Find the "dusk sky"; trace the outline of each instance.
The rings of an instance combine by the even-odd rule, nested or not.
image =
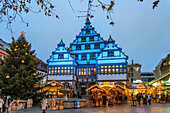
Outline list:
[[[161,59],[165,57],[170,51],[170,0],[161,0],[157,7],[154,9],[152,9],[152,5],[154,0],[144,0],[144,2],[140,2],[137,0],[115,0],[114,12],[112,15],[113,20],[116,24],[113,26],[109,25],[110,21],[106,17],[106,12],[103,11],[102,8],[96,8],[94,13],[94,18],[90,19],[92,26],[94,26],[96,31],[106,40],[111,36],[122,49],[125,54],[129,56],[128,62],[131,63],[132,58],[135,63],[140,63],[142,66],[142,72],[152,72]],[[23,16],[25,20],[30,23],[28,29],[25,24],[21,23],[20,18],[17,18],[15,23],[12,24],[13,30],[15,32],[14,37],[16,40],[20,35],[21,30],[26,32],[25,36],[27,40],[32,44],[32,49],[36,49],[37,57],[39,58],[46,62],[46,61],[50,56],[57,46],[57,45],[62,38],[68,48],[70,43],[74,40],[81,30],[85,24],[85,18],[78,18],[74,15],[84,15],[77,12],[77,10],[87,10],[87,0],[80,2],[80,0],[70,0],[74,9],[76,13],[73,12],[67,0],[56,0],[53,4],[57,7],[55,12],[59,15],[60,19],[56,19],[55,17],[47,17],[42,13],[36,14],[31,12]],[[0,23],[0,36],[3,40],[8,42],[12,42],[10,31],[6,30],[6,23]]]

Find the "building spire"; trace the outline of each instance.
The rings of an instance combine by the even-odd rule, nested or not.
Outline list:
[[[108,38],[108,42],[113,42],[111,43],[115,42],[112,38],[110,34],[109,40]]]
[[[91,23],[88,16],[87,15],[86,22],[85,24],[87,25],[90,25]]]
[[[59,44],[56,45],[60,46],[65,46],[65,44],[62,39],[61,37],[61,42],[60,40]]]

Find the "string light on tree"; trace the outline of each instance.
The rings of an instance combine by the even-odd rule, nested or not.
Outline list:
[[[25,55],[28,55],[28,53],[25,53]]]

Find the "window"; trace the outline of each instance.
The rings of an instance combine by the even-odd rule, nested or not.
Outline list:
[[[111,52],[111,56],[113,56],[113,52]]]
[[[86,38],[82,38],[82,42],[86,42]]]
[[[90,49],[90,45],[88,45],[88,49]]]
[[[57,67],[55,67],[55,72],[53,73],[57,74]]]
[[[82,60],[86,60],[86,55],[82,55]]]
[[[93,59],[95,59],[95,54],[93,54]]]
[[[60,74],[60,67],[58,67],[58,74]]]
[[[133,77],[133,73],[131,73],[131,77]]]
[[[122,65],[120,65],[120,73],[124,72],[122,70]]]
[[[67,68],[68,67],[64,67],[64,74],[66,74]]]
[[[88,68],[88,75],[90,75],[90,68]]]
[[[54,69],[54,67],[52,67],[51,75],[52,73],[53,75]]]
[[[107,73],[107,66],[105,66],[105,73]]]
[[[86,68],[84,68],[84,75],[86,75]]]
[[[119,73],[118,65],[116,65],[116,73]]]
[[[108,56],[110,56],[110,52],[108,52]]]
[[[91,75],[94,75],[94,71],[92,67],[91,70]]]
[[[87,49],[87,45],[85,45],[85,49]]]
[[[111,66],[108,66],[108,73],[111,73]]]
[[[78,46],[76,46],[76,50],[78,50]]]
[[[70,74],[70,67],[68,67],[68,74]]]
[[[97,46],[95,43],[95,48],[96,50]]]
[[[63,59],[63,54],[58,54],[58,58],[61,59]]]
[[[98,66],[97,71],[98,74],[100,74],[100,66]]]
[[[73,67],[71,67],[71,74],[73,74]]]
[[[81,44],[79,47],[79,50],[81,50]]]
[[[90,41],[94,41],[94,37],[90,37]]]
[[[81,68],[81,75],[83,75],[83,68]]]
[[[94,68],[94,74],[96,74],[96,68]]]
[[[79,75],[81,75],[81,69],[79,67]]]
[[[101,66],[101,73],[103,73],[103,66]]]
[[[95,54],[90,54],[90,59],[95,59]]]
[[[133,72],[133,67],[131,67],[131,72]]]
[[[63,67],[61,67],[61,74],[63,74]]]

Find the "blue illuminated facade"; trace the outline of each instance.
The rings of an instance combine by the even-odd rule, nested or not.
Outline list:
[[[114,40],[110,36],[108,40],[107,41],[105,40],[96,32],[94,27],[92,27],[90,22],[88,18],[87,19],[84,28],[82,28],[80,33],[77,35],[75,40],[71,43],[69,49],[65,48],[65,44],[61,39],[61,41],[58,45],[58,46],[54,52],[52,52],[52,56],[48,60],[48,81],[55,80],[61,83],[65,81],[69,82],[72,86],[72,88],[78,90],[76,91],[82,94],[86,94],[85,89],[97,83],[104,82],[112,82],[126,84],[127,66],[127,61],[128,57],[123,51],[122,53],[122,49],[118,47]]]

